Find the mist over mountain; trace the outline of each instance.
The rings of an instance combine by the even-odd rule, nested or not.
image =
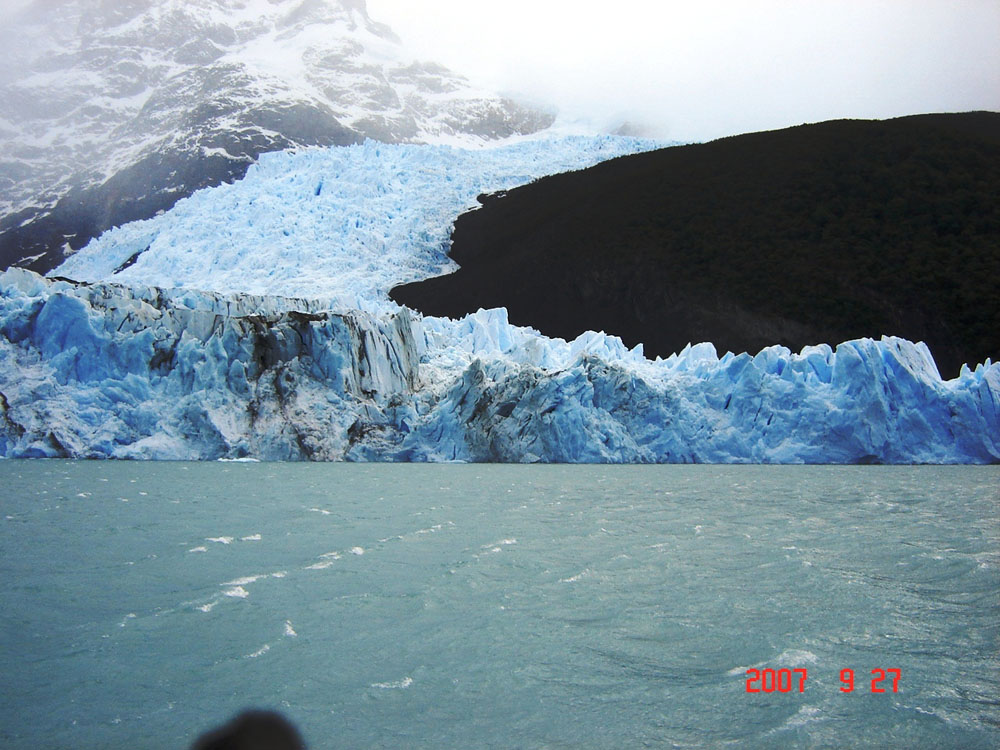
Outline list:
[[[34,0],[11,12],[0,32],[0,100],[5,102],[0,128],[0,268],[19,265],[46,272],[107,228],[153,215],[200,188],[239,178],[260,153],[297,147],[343,145],[370,138],[393,143],[474,143],[538,130],[552,124],[551,116],[473,87],[466,79],[437,64],[415,60],[388,27],[369,18],[364,0]]]
[[[1000,113],[978,113],[918,116],[885,121],[834,121],[627,156],[578,172],[549,177],[499,196],[483,197],[484,206],[457,219],[450,256],[462,267],[455,273],[395,288],[392,299],[428,314],[458,317],[481,308],[506,307],[514,324],[534,326],[547,335],[570,339],[590,329],[620,336],[629,346],[642,343],[647,356],[667,356],[693,342],[712,341],[720,351],[755,352],[776,342],[797,350],[814,343],[893,335],[928,344],[942,372],[954,377],[962,364],[1000,358]]]

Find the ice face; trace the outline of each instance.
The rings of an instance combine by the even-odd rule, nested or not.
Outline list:
[[[361,312],[340,315],[310,311],[303,301],[102,285],[82,285],[45,281],[27,271],[12,269],[2,275],[0,380],[5,395],[0,430],[5,455],[62,455],[108,457],[208,458],[259,456],[265,458],[340,458],[348,448],[350,424],[366,409],[380,412],[396,394],[406,393],[415,385],[417,362],[407,310],[377,320]]]
[[[691,347],[669,358],[650,361],[615,338],[590,331],[570,343],[508,324],[504,309],[482,311],[458,321],[415,317],[403,308],[379,313],[323,311],[307,300],[47,280],[14,268],[0,275],[0,454],[7,456],[63,456],[212,459],[216,458],[614,462],[869,462],[986,463],[1000,461],[1000,365],[986,363],[943,382],[926,347],[895,338],[810,347],[797,354],[777,345],[756,354],[718,356],[710,343]]]

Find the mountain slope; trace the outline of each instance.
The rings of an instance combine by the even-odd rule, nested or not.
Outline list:
[[[0,33],[0,97],[5,103],[0,126],[0,269],[15,263],[44,272],[109,227],[154,215],[197,189],[241,177],[260,153],[307,145],[343,145],[371,138],[391,142],[480,142],[545,128],[553,118],[473,87],[465,79],[440,66],[413,60],[389,28],[368,18],[364,0],[35,0],[8,19]]]
[[[450,257],[462,267],[456,273],[394,289],[394,300],[428,314],[457,317],[480,308],[506,306],[513,323],[533,326],[549,335],[571,338],[588,329],[620,335],[629,346],[642,342],[647,355],[669,355],[689,342],[712,341],[720,350],[755,352],[776,342],[797,350],[808,344],[890,335],[926,341],[943,372],[954,376],[962,363],[1000,357],[1000,113],[914,116],[885,122],[839,121],[742,136],[626,157],[580,172],[549,177],[496,198],[456,221]]]

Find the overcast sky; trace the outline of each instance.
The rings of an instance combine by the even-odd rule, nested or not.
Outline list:
[[[606,127],[625,120],[646,125],[656,136],[681,140],[696,140],[843,117],[878,118],[937,111],[1000,110],[1000,0],[618,0],[367,0],[369,16],[392,27],[421,58],[436,60],[491,88],[549,105],[566,117]]]

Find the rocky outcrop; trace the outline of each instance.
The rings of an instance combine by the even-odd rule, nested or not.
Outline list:
[[[551,176],[494,198],[456,220],[450,257],[462,267],[456,273],[395,288],[392,299],[428,314],[458,317],[481,308],[506,307],[513,323],[534,326],[547,335],[572,338],[587,330],[603,330],[621,337],[630,346],[643,343],[647,355],[667,356],[689,343],[712,341],[720,351],[754,352],[778,342],[796,351],[809,344],[891,335],[927,343],[943,373],[953,377],[962,366],[1000,355],[1000,113],[913,116],[889,121],[839,121],[727,138],[707,144],[675,147],[621,158],[575,173]]]

